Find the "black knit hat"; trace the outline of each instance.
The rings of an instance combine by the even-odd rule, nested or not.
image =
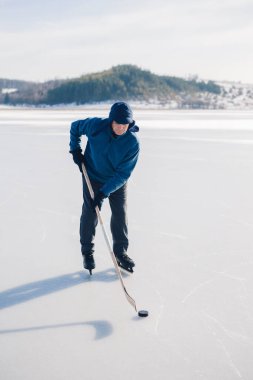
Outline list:
[[[113,104],[110,111],[109,116],[110,121],[115,121],[120,124],[129,124],[133,122],[133,113],[130,107],[127,103],[123,102],[117,102]]]

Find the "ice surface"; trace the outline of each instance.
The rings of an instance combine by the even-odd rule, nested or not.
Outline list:
[[[137,111],[135,117],[141,128],[140,135],[142,149],[140,160],[129,183],[129,203],[130,255],[137,261],[134,275],[124,275],[124,281],[129,294],[135,298],[138,308],[149,310],[149,318],[139,318],[126,300],[113,269],[113,265],[101,232],[98,225],[96,240],[96,269],[92,277],[82,270],[78,232],[82,197],[80,173],[68,153],[70,121],[89,116],[106,116],[105,110],[66,110],[1,110],[0,115],[0,321],[0,378],[4,380],[122,379],[133,380],[138,379],[227,380],[242,379],[251,380],[253,376],[253,258],[252,254],[253,218],[253,113]],[[110,209],[106,203],[102,214],[109,232]]]

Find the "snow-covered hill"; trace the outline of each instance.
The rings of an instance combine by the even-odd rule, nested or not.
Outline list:
[[[223,89],[222,94],[216,99],[214,97],[214,102],[216,101],[217,108],[232,109],[239,110],[253,110],[253,84],[244,84],[236,82],[222,82],[218,83]]]
[[[163,101],[156,98],[151,99],[147,102],[141,102],[135,104],[140,108],[156,109],[154,108],[163,109],[199,109],[234,110],[253,110],[253,84],[244,84],[236,82],[216,82],[221,88],[221,94],[215,94],[208,92],[202,92],[178,94],[169,100],[167,99]]]
[[[244,84],[237,82],[227,82],[216,82],[221,88],[221,94],[216,94],[208,92],[182,93],[176,95],[172,95],[168,98],[161,99],[156,97],[151,98],[147,101],[131,101],[131,103],[135,108],[154,109],[203,109],[238,110],[253,110],[253,84]],[[48,106],[42,105],[41,108],[95,108],[106,108],[113,102],[111,101],[89,104],[83,104],[79,106],[75,103],[67,104],[61,104],[54,106]],[[15,89],[5,88],[7,89],[2,89],[2,94],[8,95],[15,92]],[[0,105],[0,108],[8,108],[8,105]]]

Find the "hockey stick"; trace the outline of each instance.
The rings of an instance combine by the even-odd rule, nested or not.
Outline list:
[[[101,214],[98,207],[96,207],[96,213],[99,221],[102,228],[103,234],[105,238],[107,246],[111,256],[115,269],[116,272],[118,276],[124,292],[126,297],[128,301],[134,308],[137,313],[136,301],[135,303],[135,301],[128,293],[124,284],[122,276],[116,259],[110,242],[109,238],[105,229],[101,215]],[[84,165],[84,163],[82,163],[82,171],[85,178],[86,182],[91,198],[94,199],[94,194],[86,169]]]

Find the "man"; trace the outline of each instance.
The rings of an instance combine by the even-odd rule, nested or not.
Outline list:
[[[89,118],[82,120],[75,121],[71,124],[70,135],[70,152],[73,156],[74,161],[82,172],[81,165],[83,161],[84,163],[94,191],[94,200],[91,199],[84,176],[82,174],[83,184],[83,200],[82,213],[80,221],[80,236],[81,250],[83,257],[83,267],[91,272],[95,267],[94,254],[94,242],[95,232],[98,221],[95,209],[97,205],[101,211],[102,204],[105,198],[109,199],[112,216],[110,225],[113,241],[113,250],[119,264],[125,268],[131,271],[135,264],[133,260],[126,254],[129,245],[128,236],[126,203],[127,197],[127,181],[131,174],[137,162],[140,148],[138,139],[135,134],[139,129],[135,124],[132,111],[129,105],[124,102],[116,102],[111,108],[108,118]],[[82,134],[88,138],[84,154],[83,155],[80,144]]]

